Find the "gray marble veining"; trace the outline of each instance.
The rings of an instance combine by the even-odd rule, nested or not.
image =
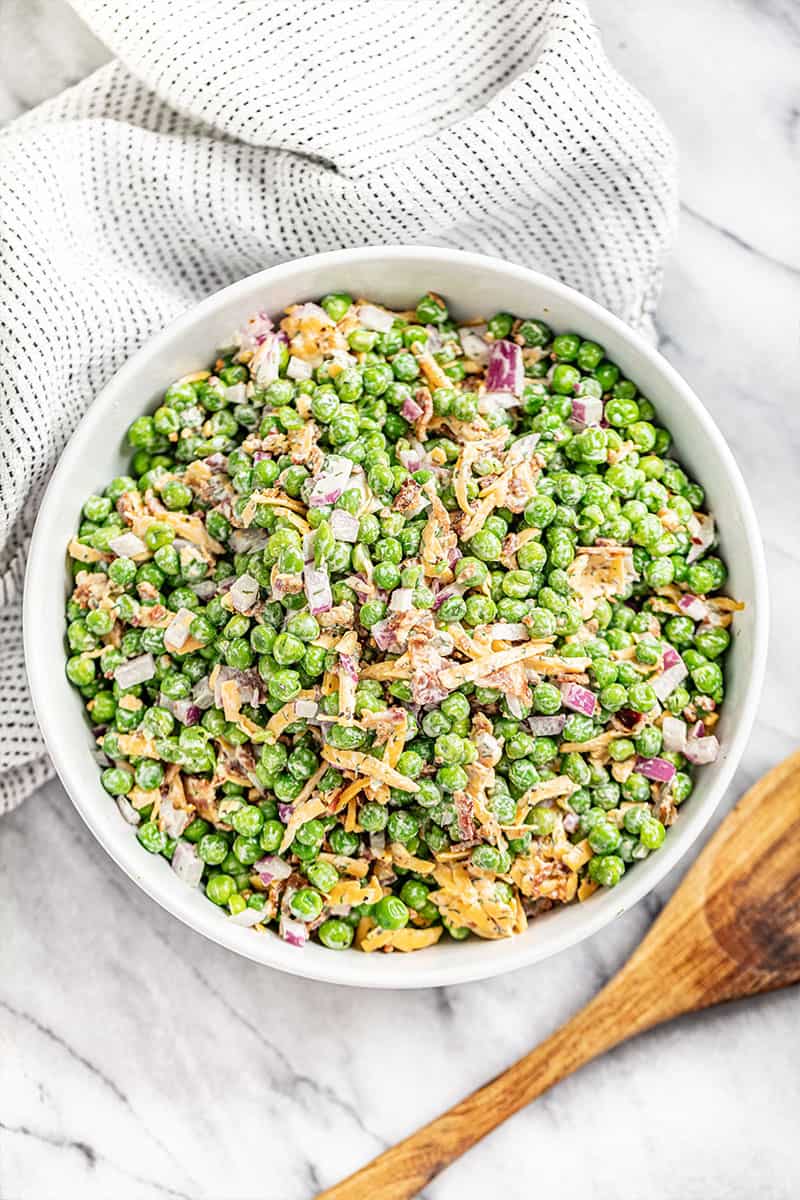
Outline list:
[[[302,1200],[344,1175],[509,1063],[586,1001],[625,959],[678,881],[676,870],[652,896],[592,940],[544,964],[492,981],[436,991],[370,994],[292,979],[237,959],[175,922],[128,881],[93,840],[58,785],[53,783],[0,825],[0,1196],[3,1200],[104,1199]],[[680,229],[658,314],[659,347],[697,389],[726,435],[749,485],[765,532],[772,591],[772,643],[765,694],[755,731],[724,808],[796,744],[800,718],[795,601],[800,555],[797,467],[800,456],[798,317],[800,311],[798,7],[782,0],[596,2],[593,11],[612,60],[660,110],[678,138],[682,168]],[[798,996],[787,992],[704,1014],[645,1036],[589,1067],[518,1116],[425,1191],[430,1200],[541,1195],[622,1200],[784,1200],[800,1191]],[[0,9],[0,121],[9,118],[100,65],[106,55],[65,5],[49,0],[16,0]]]

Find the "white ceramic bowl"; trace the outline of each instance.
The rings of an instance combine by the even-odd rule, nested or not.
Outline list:
[[[134,355],[97,398],[70,441],[54,473],[38,516],[27,569],[24,621],[28,673],[39,722],[60,778],[90,829],[127,875],[174,915],[214,941],[256,961],[294,974],[349,985],[393,988],[445,985],[492,976],[542,959],[582,940],[621,914],[658,883],[698,837],[726,789],[748,738],[762,685],[767,639],[766,577],[760,533],[740,472],[721,434],[692,390],[648,343],[600,306],[550,278],[497,259],[432,247],[372,247],[326,253],[274,267],[229,286],[181,316]],[[718,762],[699,771],[696,788],[661,850],[631,870],[614,890],[598,892],[586,902],[536,918],[524,934],[507,941],[445,941],[420,953],[387,955],[329,951],[313,943],[298,951],[271,933],[264,936],[234,925],[198,891],[181,883],[163,858],[146,854],[102,787],[81,702],[64,675],[65,548],[75,529],[82,501],[127,468],[125,430],[136,416],[153,409],[170,381],[202,366],[255,309],[266,307],[274,316],[290,303],[341,289],[405,309],[429,288],[444,295],[456,316],[464,318],[504,310],[544,319],[558,331],[575,330],[598,342],[654,403],[660,417],[674,435],[678,455],[705,488],[720,530],[721,550],[730,568],[730,591],[748,606],[737,618],[729,660],[727,697],[719,727],[722,749]]]

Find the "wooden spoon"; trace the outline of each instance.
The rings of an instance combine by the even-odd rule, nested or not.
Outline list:
[[[342,1182],[320,1194],[317,1200],[405,1200],[416,1195],[441,1171],[509,1117],[584,1064],[631,1037],[676,1016],[723,1002],[784,987],[800,981],[800,750],[770,772],[745,795],[717,831],[627,964],[583,1010],[525,1057],[471,1095]]]

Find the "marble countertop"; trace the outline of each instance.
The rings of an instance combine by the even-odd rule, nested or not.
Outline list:
[[[652,896],[592,940],[546,963],[485,983],[412,993],[358,992],[289,978],[235,958],[177,923],[130,883],[94,841],[56,782],[0,824],[0,1197],[4,1200],[201,1198],[205,1200],[306,1200],[512,1062],[585,1002],[622,963],[679,880],[675,870]],[[656,0],[594,0],[593,9],[611,59],[660,110],[678,140],[682,168],[680,229],[658,314],[659,347],[697,389],[727,437],[753,495],[765,534],[772,590],[772,645],[765,693],[755,732],[718,820],[751,782],[795,747],[800,727],[794,590],[800,559],[797,465],[800,458],[798,315],[800,311],[798,9],[790,0],[675,0],[668,7]],[[687,1019],[648,1034],[586,1068],[508,1123],[425,1191],[429,1200],[544,1196],[657,1200],[776,1200],[800,1193],[797,1120],[800,1109],[799,995],[785,992]],[[18,0],[0,9],[0,122],[81,77],[104,60],[104,50],[56,0]]]

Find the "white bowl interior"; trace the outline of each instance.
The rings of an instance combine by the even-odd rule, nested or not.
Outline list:
[[[202,302],[142,348],[101,393],[76,431],[55,472],[39,514],[26,578],[25,629],[28,673],[40,724],[60,777],[88,825],[117,863],[153,898],[199,932],[256,961],[312,978],[360,986],[403,987],[441,985],[490,976],[543,958],[584,938],[630,907],[664,876],[699,834],[724,791],[742,751],[751,726],[763,675],[767,629],[766,584],[759,530],[737,466],[706,410],[673,369],[642,339],[599,306],[553,280],[498,260],[436,248],[400,247],[340,251],[286,264],[247,278]],[[405,309],[429,288],[444,295],[459,319],[504,310],[544,319],[558,331],[575,330],[597,341],[655,404],[660,420],[673,432],[677,456],[705,488],[720,529],[721,551],[730,569],[729,591],[748,606],[737,618],[729,660],[727,697],[719,729],[723,749],[718,762],[698,772],[696,787],[660,852],[636,866],[613,891],[597,893],[586,902],[536,918],[522,936],[499,942],[445,940],[421,954],[366,955],[353,950],[336,954],[310,943],[301,952],[276,938],[236,927],[200,893],[181,884],[164,859],[147,855],[101,785],[82,704],[64,676],[64,553],[85,498],[128,467],[124,433],[135,416],[153,409],[171,380],[207,365],[216,348],[230,343],[232,333],[259,307],[278,315],[287,304],[341,289]]]

